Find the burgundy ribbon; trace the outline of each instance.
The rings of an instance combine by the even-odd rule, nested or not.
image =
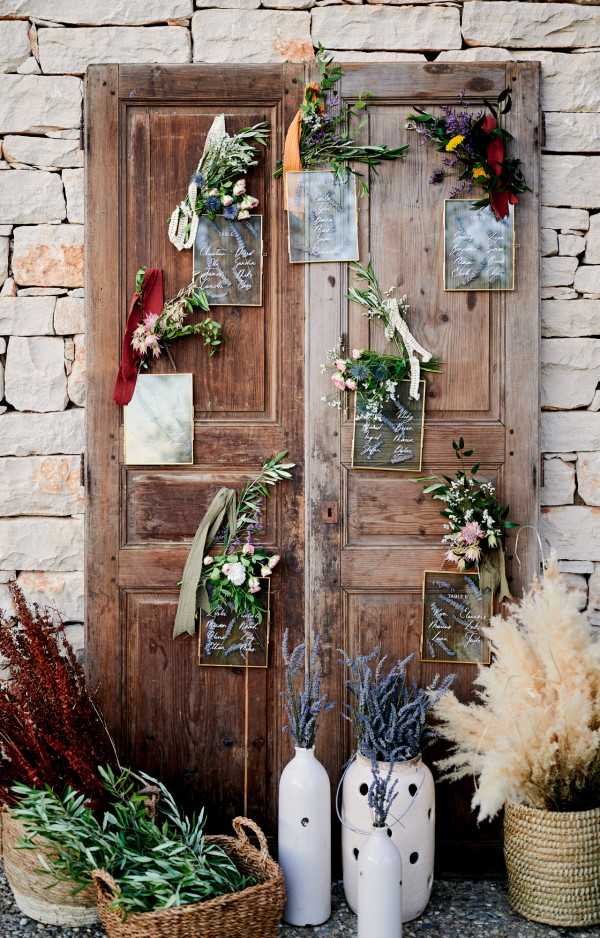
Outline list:
[[[491,190],[490,195],[490,205],[495,215],[498,220],[508,216],[509,211],[508,204],[517,204],[519,200],[516,195],[507,190]],[[504,144],[501,137],[493,137],[487,145],[487,161],[496,176],[500,176],[502,172],[504,159]],[[491,134],[498,126],[495,117],[486,114],[481,126],[483,133]]]
[[[132,339],[134,331],[148,313],[161,314],[164,303],[164,286],[162,270],[155,268],[148,268],[145,272],[142,285],[141,293],[134,292],[131,298],[125,332],[123,338],[120,366],[115,383],[113,398],[116,403],[123,406],[130,402],[134,393],[141,357],[132,347]]]

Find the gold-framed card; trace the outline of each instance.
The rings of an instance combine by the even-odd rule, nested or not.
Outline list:
[[[270,626],[270,578],[261,578],[262,590],[256,595],[264,611],[260,622],[249,617],[240,616],[232,610],[225,610],[219,614],[201,612],[198,647],[198,665],[205,667],[219,667],[268,668]]]
[[[289,259],[291,263],[318,263],[355,261],[359,260],[357,190],[355,175],[350,175],[344,181],[328,170],[309,171],[290,171],[285,174],[284,181],[287,197],[288,237]]]
[[[262,215],[253,215],[241,220],[230,220],[221,215],[211,218],[207,215],[200,215],[193,249],[193,272],[195,282],[204,289],[211,306],[262,306],[262,270],[263,242]]]
[[[355,393],[352,451],[352,468],[362,470],[405,471],[420,471],[422,467],[426,389],[426,381],[422,378],[419,383],[419,399],[415,400],[409,396],[410,381],[402,381],[398,383],[393,399],[388,400],[376,413],[359,393]]]
[[[489,205],[476,209],[476,199],[450,199],[444,201],[444,289],[449,292],[466,291],[511,291],[515,289],[515,217],[514,206],[509,205],[509,216],[498,221]]]
[[[492,611],[492,598],[489,593],[481,594],[478,572],[434,571],[425,571],[423,577],[421,661],[450,664],[490,664],[490,645],[482,630],[489,624]]]

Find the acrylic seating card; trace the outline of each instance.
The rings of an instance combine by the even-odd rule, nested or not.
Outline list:
[[[360,394],[356,393],[352,455],[352,466],[356,469],[366,469],[408,471],[420,471],[422,464],[422,457],[426,382],[422,379],[419,383],[419,400],[409,397],[410,381],[400,381],[393,395],[382,403],[365,401]]]
[[[230,609],[225,608],[209,613],[201,612],[198,663],[203,666],[267,668],[268,663],[269,626],[270,620],[270,580],[265,580],[261,591],[258,595],[260,603],[264,610],[260,619],[251,614],[241,615]]]
[[[479,209],[473,209],[476,199],[445,200],[444,207],[444,288],[449,291],[502,291],[513,290],[515,273],[514,208],[510,206],[509,216],[498,221],[489,205]]]
[[[220,215],[211,219],[207,214],[199,216],[193,254],[193,270],[195,279],[205,290],[210,304],[220,306],[262,306],[262,257],[263,253],[262,230],[262,215],[253,215],[240,221],[232,221]]]
[[[289,258],[291,263],[305,263],[355,261],[359,259],[356,178],[351,176],[345,181],[340,181],[331,171],[311,171],[307,172],[287,172],[285,178],[287,201]]]
[[[482,595],[479,585],[479,577],[477,573],[448,572],[425,572],[423,584],[423,612],[421,660],[426,661],[451,663],[490,664],[490,644],[481,631],[489,622],[492,604],[490,595]]]
[[[138,376],[133,398],[129,404],[123,408],[125,463],[139,465],[193,464],[193,374],[142,374]]]

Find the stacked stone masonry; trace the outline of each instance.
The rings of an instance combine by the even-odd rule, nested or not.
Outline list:
[[[50,603],[73,624],[72,637],[82,641],[84,494],[79,483],[85,398],[83,154],[78,146],[82,113],[82,78],[88,63],[272,62],[309,60],[318,42],[335,52],[339,62],[540,60],[546,134],[542,184],[542,449],[544,456],[544,483],[541,495],[543,538],[555,548],[580,603],[600,622],[600,3],[505,0],[346,2],[338,0],[82,0],[0,0],[0,475],[0,605],[7,605],[7,581],[16,574],[28,597]]]

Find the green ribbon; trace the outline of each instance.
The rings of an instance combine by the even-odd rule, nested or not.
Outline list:
[[[210,611],[209,598],[205,584],[200,584],[204,558],[222,525],[226,515],[230,533],[235,529],[237,501],[235,489],[221,488],[214,497],[196,531],[183,573],[173,633],[173,638],[185,633],[194,636],[196,627],[196,611],[198,606],[206,612]]]
[[[479,576],[480,588],[483,596],[487,590],[492,598],[497,594],[499,602],[512,598],[507,582],[506,573],[505,557],[502,545],[499,545],[498,548],[485,552],[479,564]]]

